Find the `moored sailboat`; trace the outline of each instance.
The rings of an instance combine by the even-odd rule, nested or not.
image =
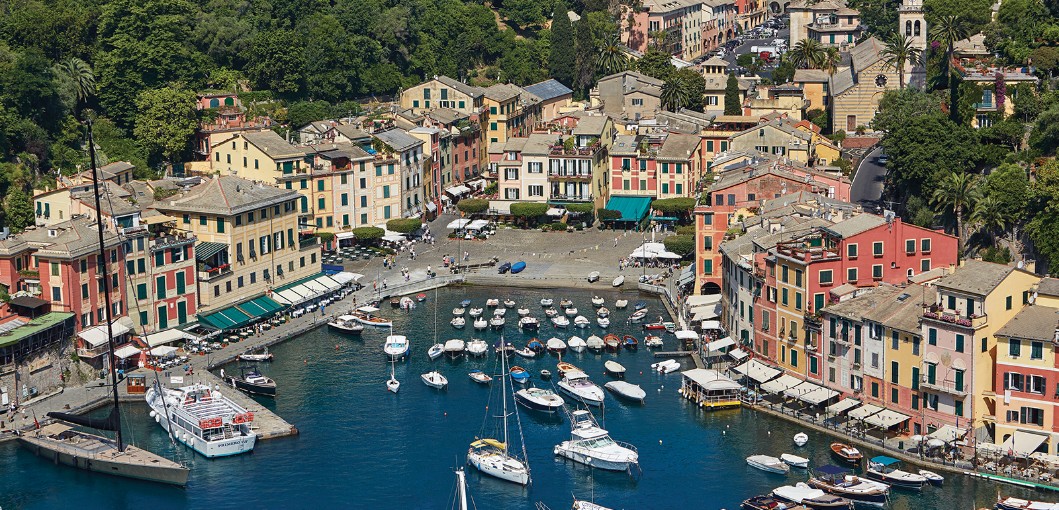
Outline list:
[[[522,439],[521,426],[516,408],[514,413],[519,432],[519,440],[522,445],[521,457],[512,455],[509,449],[508,424],[509,413],[507,407],[508,403],[506,377],[501,377],[501,388],[500,397],[502,401],[502,440],[491,438],[477,439],[470,444],[466,461],[483,473],[491,476],[523,485],[530,484],[530,472]],[[502,374],[506,371],[506,356],[499,356]]]

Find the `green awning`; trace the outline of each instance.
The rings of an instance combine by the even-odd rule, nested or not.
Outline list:
[[[196,255],[196,260],[200,261],[204,261],[208,260],[218,253],[228,248],[228,244],[212,242],[200,242],[195,245]]]
[[[616,221],[624,221],[637,222],[643,219],[647,213],[649,209],[651,201],[651,197],[623,196],[610,197],[605,209],[612,210],[621,212],[622,217]]]
[[[199,315],[199,320],[217,329],[226,330],[239,328],[250,324],[254,318],[236,307],[232,306],[220,310],[216,312],[204,315]]]
[[[236,306],[243,311],[256,317],[266,317],[284,309],[286,307],[266,296],[261,296]]]
[[[669,216],[653,216],[653,215],[648,218],[653,221],[678,221],[679,219],[680,218]]]

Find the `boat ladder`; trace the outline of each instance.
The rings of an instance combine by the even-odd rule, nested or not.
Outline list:
[[[225,439],[230,439],[233,437],[233,433],[231,424],[225,424],[223,428],[223,434]]]

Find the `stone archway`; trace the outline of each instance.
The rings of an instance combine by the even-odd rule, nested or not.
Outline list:
[[[778,1],[774,1],[770,2],[769,7],[770,11],[774,14],[780,14],[784,11],[782,11],[783,7],[781,5]]]
[[[721,290],[720,286],[716,283],[712,282],[707,282],[701,286],[700,291],[701,295],[713,295],[720,294]]]

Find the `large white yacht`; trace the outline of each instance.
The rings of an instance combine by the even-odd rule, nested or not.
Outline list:
[[[176,439],[206,457],[218,457],[235,455],[253,450],[256,441],[256,434],[251,427],[254,415],[206,384],[195,384],[174,389],[162,387],[157,383],[145,393],[146,400],[152,410],[151,416]]]
[[[609,435],[607,431],[599,427],[591,413],[586,410],[578,410],[571,413],[572,428],[570,440],[562,442],[553,449],[555,454],[592,467],[600,469],[619,471],[625,471],[638,464],[638,453],[632,445],[615,441]]]

